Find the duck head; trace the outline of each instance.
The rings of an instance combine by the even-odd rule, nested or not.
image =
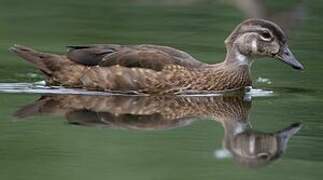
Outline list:
[[[287,36],[280,27],[273,22],[261,19],[248,19],[237,26],[235,29],[225,41],[226,46],[228,53],[227,52],[226,62],[231,63],[246,64],[250,64],[251,60],[258,57],[272,57],[280,60],[289,65],[295,69],[300,70],[304,69],[303,65],[299,62],[297,60],[291,51],[289,50],[287,42]]]

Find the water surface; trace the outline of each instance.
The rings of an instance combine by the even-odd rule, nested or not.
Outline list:
[[[43,80],[39,72],[30,65],[6,51],[15,42],[51,52],[65,52],[64,45],[73,44],[104,43],[129,43],[133,44],[150,43],[172,46],[186,51],[205,62],[214,63],[221,62],[225,55],[224,40],[238,23],[249,16],[270,18],[283,25],[289,36],[289,46],[296,56],[305,66],[305,72],[297,72],[276,60],[262,59],[253,64],[252,73],[256,89],[261,89],[272,94],[268,95],[240,97],[186,97],[168,98],[104,96],[51,95],[37,90],[37,94],[4,92],[0,93],[0,129],[0,179],[180,179],[321,179],[323,164],[323,110],[323,90],[321,53],[323,40],[321,33],[323,31],[322,14],[323,3],[319,0],[307,1],[244,1],[252,3],[243,4],[239,1],[183,0],[178,1],[130,0],[94,1],[59,0],[51,2],[36,0],[28,2],[17,0],[1,0],[0,13],[0,58],[0,83],[24,83],[20,87],[28,86],[32,83]],[[299,131],[290,138],[286,147],[281,146],[272,138],[280,133],[294,128]]]

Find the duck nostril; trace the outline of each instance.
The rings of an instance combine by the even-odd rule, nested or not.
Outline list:
[[[286,55],[289,56],[291,54],[287,51],[283,53]]]

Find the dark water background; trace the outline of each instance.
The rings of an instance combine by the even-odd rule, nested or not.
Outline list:
[[[73,44],[104,43],[138,44],[147,43],[166,45],[181,49],[206,62],[215,63],[222,61],[225,55],[224,40],[237,24],[249,16],[270,18],[284,26],[289,35],[289,46],[296,56],[305,66],[305,72],[298,72],[277,61],[269,59],[258,60],[253,64],[252,72],[256,88],[268,89],[274,92],[271,96],[253,97],[249,118],[252,128],[264,132],[274,132],[296,122],[301,122],[305,126],[289,141],[288,148],[281,158],[264,167],[255,169],[242,167],[236,164],[232,158],[217,159],[213,152],[222,148],[224,128],[220,124],[210,120],[196,121],[188,126],[166,130],[148,131],[79,126],[69,124],[62,114],[46,116],[35,116],[22,120],[12,116],[19,108],[38,99],[41,95],[0,93],[0,179],[148,179],[240,179],[305,179],[322,179],[323,157],[323,84],[322,77],[323,66],[322,53],[323,35],[323,2],[318,0],[304,1],[283,0],[279,1],[240,1],[182,0],[178,1],[130,0],[89,1],[69,0],[44,1],[40,0],[25,1],[21,0],[0,0],[0,82],[13,83],[39,81],[43,79],[35,68],[6,51],[11,45],[17,43],[52,52],[65,52],[64,45]],[[268,78],[271,83],[259,81],[259,78]]]

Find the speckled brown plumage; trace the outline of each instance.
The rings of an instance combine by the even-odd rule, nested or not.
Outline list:
[[[135,68],[127,68],[117,65],[116,66],[107,68],[95,67],[88,68],[80,79],[82,86],[89,89],[93,88],[97,90],[103,90],[107,91],[112,90],[117,90],[121,91],[130,90],[135,90],[146,93],[173,93],[178,92],[201,91],[222,91],[228,89],[236,89],[242,87],[251,85],[251,81],[249,75],[248,67],[226,67],[220,64],[215,72],[213,68],[188,68],[177,65],[169,65],[164,67],[163,70],[157,72],[151,69]]]
[[[69,50],[65,55],[58,55],[47,53],[39,52],[29,48],[17,45],[10,49],[21,57],[32,63],[46,75],[46,80],[49,85],[60,85],[72,87],[82,87],[90,90],[128,92],[131,91],[139,93],[160,94],[166,94],[207,91],[223,91],[239,89],[252,84],[250,73],[250,67],[254,58],[267,56],[277,58],[297,69],[303,69],[303,67],[295,58],[287,46],[287,38],[283,31],[275,24],[266,20],[254,19],[250,19],[238,25],[225,42],[227,50],[227,54],[224,62],[212,65],[200,62],[188,54],[180,50],[165,46],[151,45],[122,45],[112,44],[68,46]]]

